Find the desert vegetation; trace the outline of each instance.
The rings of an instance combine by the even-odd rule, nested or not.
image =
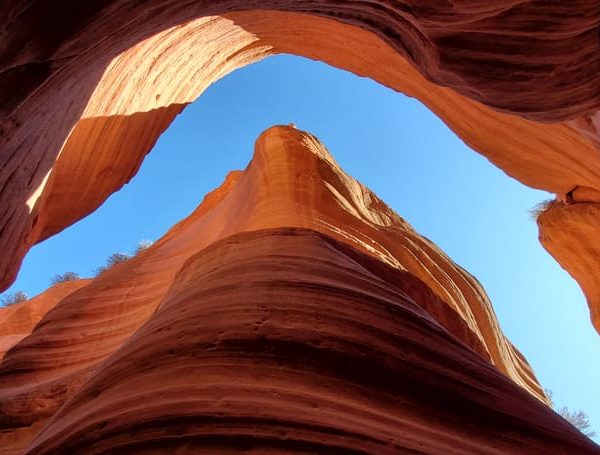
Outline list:
[[[567,406],[557,407],[553,399],[553,392],[547,389],[544,391],[549,398],[553,408],[558,414],[570,423],[585,435],[591,438],[596,436],[596,432],[591,430],[591,426],[588,415],[583,410],[573,411],[569,410]]]
[[[102,266],[97,269],[95,275],[97,277],[104,273],[116,265],[131,259],[132,256],[126,253],[122,253],[116,252],[118,253],[112,253],[107,259],[106,263]]]
[[[154,243],[149,240],[141,240],[137,245],[133,253],[133,254],[124,253],[120,252],[112,253],[107,259],[106,263],[102,266],[97,269],[95,275],[96,277],[100,275],[113,267],[118,264],[126,261],[146,250]]]
[[[549,199],[536,204],[529,212],[530,216],[534,221],[538,219],[541,214],[549,210],[560,207],[565,205],[565,203],[557,199]]]
[[[149,240],[143,240],[138,243],[138,244],[135,250],[134,255],[136,255],[146,250],[151,246],[153,245],[153,241]]]
[[[117,252],[111,254],[107,259],[104,265],[100,266],[95,272],[95,277],[99,276],[116,265],[126,261],[148,249],[154,242],[150,240],[141,240],[136,246],[132,254]],[[28,300],[28,295],[24,292],[20,290],[11,293],[6,293],[0,296],[0,307],[10,306]],[[77,272],[68,271],[67,272],[55,274],[50,281],[50,285],[53,286],[57,284],[80,279],[81,277]]]
[[[56,274],[51,280],[51,284],[52,286],[57,284],[80,279],[80,275],[74,272],[69,271],[61,274]]]
[[[0,299],[0,306],[4,307],[9,306],[26,301],[28,300],[28,296],[24,292],[19,290],[12,293],[2,295]]]

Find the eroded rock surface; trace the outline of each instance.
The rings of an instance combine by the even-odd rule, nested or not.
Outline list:
[[[8,453],[181,453],[247,451],[309,453],[397,453],[410,450],[428,453],[600,453],[599,449],[553,412],[528,364],[503,335],[486,294],[476,280],[415,231],[373,193],[342,171],[317,138],[287,125],[267,129],[256,141],[254,158],[246,170],[230,173],[221,187],[206,196],[200,207],[145,251],[106,272],[55,305],[28,336],[9,351],[0,365],[0,442]]]
[[[89,283],[92,280],[81,279],[59,283],[51,287],[44,292],[24,302],[0,308],[0,360],[9,349],[31,333],[34,327],[47,312],[68,295]]]
[[[91,212],[135,174],[146,153],[177,114],[212,83],[237,68],[276,53],[290,53],[316,59],[375,80],[395,90],[420,99],[452,128],[467,144],[524,184],[556,193],[567,193],[580,186],[600,193],[599,113],[600,103],[600,44],[598,37],[600,6],[598,0],[545,1],[505,0],[483,3],[477,0],[377,2],[259,0],[251,3],[228,0],[216,2],[189,2],[170,0],[79,2],[33,2],[14,0],[0,7],[0,110],[0,249],[0,287],[5,288],[13,281],[23,256],[32,245],[56,233]],[[589,256],[599,270],[600,256]],[[580,274],[568,269],[581,283]]]

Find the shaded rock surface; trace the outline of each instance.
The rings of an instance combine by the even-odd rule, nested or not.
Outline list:
[[[0,364],[0,443],[8,453],[174,453],[249,451],[309,453],[395,453],[410,451],[430,453],[600,453],[597,447],[549,409],[544,395],[526,360],[503,335],[488,299],[479,283],[357,181],[344,173],[316,137],[291,127],[277,126],[265,131],[256,141],[254,158],[245,171],[230,172],[222,186],[208,195],[197,209],[146,250],[67,295],[45,315],[30,334],[10,350]]]
[[[80,279],[56,284],[44,292],[24,302],[0,308],[0,359],[4,356],[5,352],[28,335],[44,315],[60,301],[73,292],[89,283],[92,280]]]

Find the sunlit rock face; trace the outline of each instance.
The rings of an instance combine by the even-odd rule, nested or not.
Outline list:
[[[418,0],[363,2],[309,0],[300,2],[282,0],[191,2],[177,0],[38,2],[14,0],[0,7],[0,251],[0,286],[5,289],[14,279],[21,260],[30,247],[89,214],[136,173],[145,155],[176,115],[215,81],[233,70],[279,52],[306,56],[372,79],[395,90],[420,99],[473,148],[511,176],[532,187],[566,195],[575,188],[586,188],[587,195],[572,201],[581,204],[600,201],[600,43],[598,39],[600,12],[597,1],[467,0],[447,2]],[[588,293],[592,271],[581,272],[561,245],[573,242],[569,233],[555,230],[551,237],[559,239],[549,250],[582,285],[599,326],[597,297]],[[600,233],[590,230],[585,245],[593,270],[600,270],[600,257],[593,247]]]
[[[478,282],[402,219],[366,187],[343,172],[318,138],[289,126],[276,126],[265,131],[256,141],[254,157],[246,170],[231,172],[220,187],[207,195],[197,209],[148,249],[68,293],[42,318],[29,335],[9,350],[0,364],[0,444],[7,453],[229,453],[236,450],[260,453],[512,453],[600,453],[597,447],[553,412],[526,360],[502,334],[488,298]]]
[[[588,202],[587,203],[561,204],[555,204],[539,216],[537,220],[540,232],[539,240],[547,251],[552,254],[562,267],[569,272],[580,285],[587,299],[590,308],[591,318],[596,329],[600,334],[600,269],[598,269],[598,258],[600,258],[600,226],[598,222],[600,218],[600,202]]]

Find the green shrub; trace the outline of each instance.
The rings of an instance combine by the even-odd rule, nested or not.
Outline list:
[[[28,296],[24,292],[19,290],[13,293],[9,294],[2,295],[1,300],[1,306],[9,306],[26,301],[28,300]]]
[[[529,215],[534,221],[538,219],[541,214],[553,208],[561,207],[565,205],[565,203],[559,200],[555,199],[549,199],[539,203],[529,210]]]
[[[580,410],[578,411],[570,411],[567,407],[563,406],[563,407],[557,410],[558,414],[570,423],[575,427],[582,433],[590,438],[595,437],[596,433],[590,430],[590,425],[589,418],[586,413]]]
[[[131,259],[131,256],[125,253],[114,253],[109,256],[105,265],[97,269],[96,273],[96,277],[100,275],[116,265]]]
[[[153,241],[149,240],[143,240],[138,243],[138,244],[135,250],[134,255],[136,255],[146,250],[151,246],[153,245]]]
[[[553,391],[546,389],[544,391],[549,399],[553,409],[562,417],[570,423],[583,434],[591,438],[596,436],[595,431],[590,431],[590,425],[589,418],[584,411],[571,411],[565,406],[560,408],[556,408],[553,398]]]
[[[51,280],[51,286],[53,286],[57,284],[80,279],[80,275],[74,272],[66,272],[62,274],[56,274]]]

